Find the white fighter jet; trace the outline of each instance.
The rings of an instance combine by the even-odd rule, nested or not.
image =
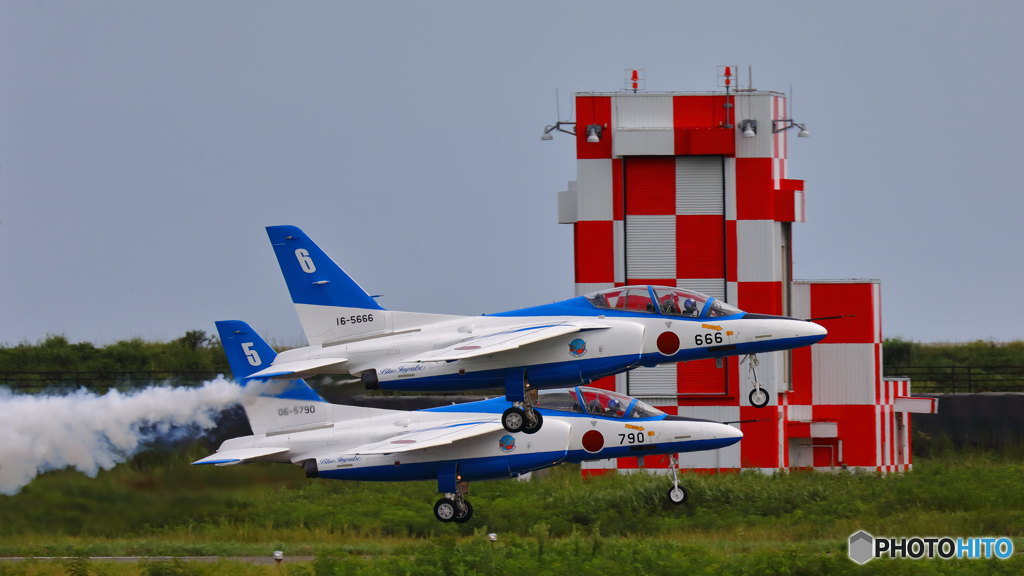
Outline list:
[[[281,352],[273,364],[253,376],[261,378],[291,378],[322,374],[357,377],[370,389],[449,391],[501,387],[512,404],[501,419],[508,432],[535,432],[541,428],[543,416],[535,410],[529,390],[580,385],[641,366],[792,349],[813,344],[826,336],[827,330],[814,322],[793,318],[746,313],[718,299],[682,288],[643,285],[612,288],[552,304],[482,316],[455,316],[385,310],[300,229],[293,226],[273,226],[266,229],[310,346]],[[767,406],[769,394],[755,380],[750,396],[752,406]]]
[[[505,431],[500,417],[512,404],[501,398],[415,411],[377,409],[327,403],[301,379],[265,381],[252,377],[274,362],[275,351],[243,321],[223,321],[216,324],[235,378],[246,388],[242,403],[254,434],[225,441],[216,453],[193,463],[223,466],[251,462],[281,462],[302,466],[309,477],[371,481],[436,480],[443,497],[435,503],[434,514],[441,521],[465,522],[472,516],[472,507],[465,496],[470,481],[506,478],[568,462],[652,454],[672,454],[672,483],[668,497],[677,504],[686,500],[687,492],[678,482],[676,453],[717,449],[737,443],[743,435],[737,428],[719,422],[671,416],[630,397],[585,386],[531,392],[534,411],[544,415],[546,425],[533,435]]]

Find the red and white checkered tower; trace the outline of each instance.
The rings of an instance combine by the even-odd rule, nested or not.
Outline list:
[[[690,288],[722,299],[746,311],[806,318],[845,317],[821,321],[830,331],[823,343],[794,351],[758,355],[757,379],[772,392],[768,407],[753,408],[746,397],[752,382],[748,363],[732,358],[640,368],[594,384],[640,397],[670,413],[738,423],[745,437],[738,445],[722,450],[681,455],[682,468],[709,470],[857,467],[885,471],[905,470],[910,466],[908,411],[933,411],[933,401],[909,398],[909,381],[884,381],[881,375],[880,289],[878,281],[792,281],[792,223],[804,221],[804,181],[788,178],[787,141],[794,128],[806,135],[805,127],[789,119],[785,94],[735,88],[732,67],[720,67],[720,78],[725,91],[702,93],[642,93],[642,75],[627,71],[625,93],[576,93],[577,180],[559,198],[560,222],[574,224],[576,294],[627,284],[655,284]],[[637,457],[584,464],[585,474],[612,469],[666,468],[668,457]]]

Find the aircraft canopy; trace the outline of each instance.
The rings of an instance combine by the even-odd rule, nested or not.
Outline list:
[[[583,386],[573,388],[552,390],[540,390],[536,407],[552,410],[607,417],[626,419],[647,418],[664,415],[661,411],[637,399],[614,392]]]
[[[716,298],[697,292],[673,287],[657,286],[624,286],[591,293],[584,296],[597,308],[636,312],[654,313],[663,315],[696,318],[711,318],[741,314],[740,310]]]

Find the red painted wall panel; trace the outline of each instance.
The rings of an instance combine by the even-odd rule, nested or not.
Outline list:
[[[813,409],[813,420],[818,421],[833,421],[837,422],[839,438],[843,440],[843,459],[841,463],[851,466],[874,466],[879,465],[876,461],[875,406],[871,405],[815,405]]]
[[[741,466],[756,468],[774,468],[778,466],[779,439],[777,418],[778,414],[778,407],[768,406],[764,408],[756,408],[748,406],[740,406],[740,420],[752,420],[739,425],[744,435],[740,443],[741,449]]]
[[[574,224],[575,279],[577,283],[589,283],[612,282],[614,278],[614,242],[612,221],[581,221]]]
[[[722,394],[727,392],[726,383],[727,369],[724,362],[721,368],[716,367],[716,360],[708,359],[677,364],[678,374],[678,393],[685,394]]]
[[[737,218],[744,220],[774,220],[775,205],[774,200],[773,158],[737,158],[736,163],[736,190]]]
[[[616,380],[615,376],[609,376],[592,381],[588,386],[610,391],[616,391]]]
[[[778,315],[782,315],[782,289],[781,282],[741,282],[737,284],[738,300],[734,305],[747,312]]]
[[[682,405],[693,406],[707,406],[738,405],[739,401],[740,387],[741,382],[738,357],[730,357],[724,359],[725,372],[724,379],[725,393],[723,394],[721,388],[707,389],[704,396],[688,396],[679,400]],[[693,392],[687,385],[682,385],[679,390],[686,393]],[[714,360],[706,360],[713,366]],[[749,393],[747,390],[743,390],[743,394]],[[682,364],[686,366],[692,363]]]
[[[834,466],[838,467],[843,464],[839,457],[838,439],[824,438],[826,439],[814,439],[813,458],[813,467],[830,467]]]
[[[725,107],[726,100],[724,95],[684,95],[673,97],[673,121],[675,128],[719,128],[726,124],[734,124],[734,107],[730,108]]]
[[[796,216],[794,192],[790,190],[776,190],[773,194],[774,201],[773,216],[774,220],[782,222],[792,222],[796,221]]]
[[[676,252],[677,263],[676,270],[679,278],[723,278],[726,272],[725,267],[724,222],[722,216],[714,215],[677,215],[676,232],[677,247]]]
[[[639,469],[638,457],[621,457],[617,459],[617,469]]]
[[[735,154],[735,128],[723,128],[727,124],[734,125],[734,109],[723,106],[726,102],[725,96],[710,96],[688,95],[673,97],[674,146],[676,155],[720,155],[731,156]]]
[[[813,380],[813,367],[811,347],[804,347],[792,350],[792,380],[793,390],[790,392],[788,402],[791,405],[808,405],[812,403],[813,394],[812,390]]]
[[[731,156],[735,155],[735,135],[733,129],[715,128],[702,129],[692,128],[690,129],[676,129],[674,135],[674,151],[676,155],[690,155],[694,156],[707,155],[714,155]]]
[[[626,213],[632,215],[672,215],[676,213],[675,172],[675,157],[639,156],[629,158],[624,162],[625,178],[625,199]]]
[[[611,102],[611,98],[606,96],[576,96],[576,110],[577,122],[576,126],[577,148],[577,159],[587,159],[612,158]],[[600,142],[594,143],[587,142],[587,132],[586,127],[590,124],[600,124],[604,129]]]
[[[870,283],[821,283],[811,285],[811,314],[812,318],[853,315],[853,316],[820,321],[829,332],[825,343],[874,343],[874,331],[873,289],[874,285]]]
[[[805,182],[804,180],[794,179],[781,179],[780,181],[779,188],[783,190],[794,191],[804,191]]]

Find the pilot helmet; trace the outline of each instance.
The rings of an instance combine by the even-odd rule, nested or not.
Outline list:
[[[614,411],[620,410],[621,404],[617,398],[611,398],[608,402],[607,406],[608,410],[616,410]]]
[[[696,301],[691,298],[687,298],[684,302],[684,310],[689,311],[695,311],[697,308]]]

